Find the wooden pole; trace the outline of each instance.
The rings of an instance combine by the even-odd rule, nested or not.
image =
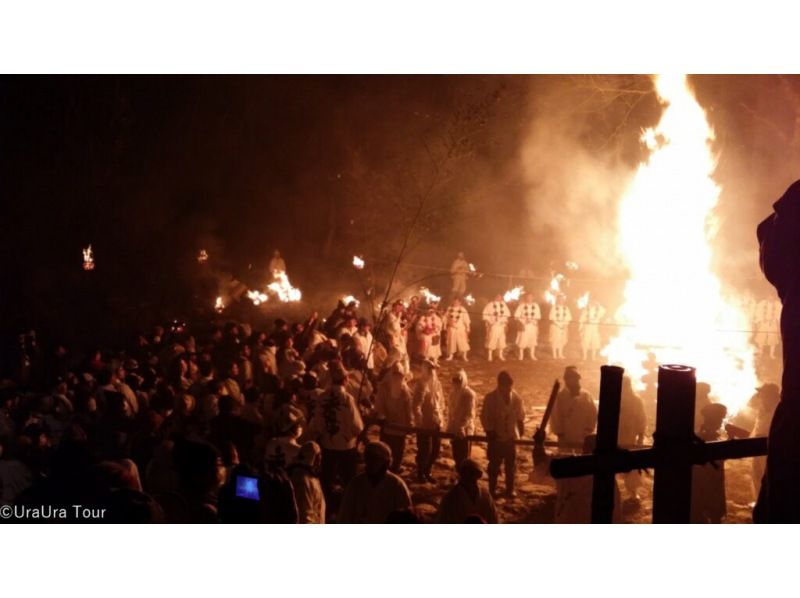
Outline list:
[[[687,366],[677,365],[666,365],[659,368],[658,383],[656,428],[654,435],[654,447],[656,452],[669,457],[658,461],[655,467],[653,495],[653,523],[686,523],[690,522],[692,467],[692,448],[694,441],[694,419],[696,380],[695,369]]]
[[[617,452],[617,447],[622,385],[624,369],[617,366],[603,365],[601,369],[600,391],[596,447],[594,452],[601,463],[612,456]],[[592,523],[612,523],[613,519],[615,492],[615,473],[614,468],[599,466],[594,475],[592,493],[592,504],[591,519]]]

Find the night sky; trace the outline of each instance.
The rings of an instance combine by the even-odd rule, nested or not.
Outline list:
[[[633,167],[641,157],[638,133],[657,119],[659,107],[651,96],[629,110],[626,101],[610,101],[582,88],[584,80],[576,77],[424,76],[300,76],[242,77],[109,76],[105,77],[7,77],[0,79],[0,186],[2,229],[2,333],[9,334],[26,327],[56,328],[78,311],[87,325],[111,317],[133,323],[152,311],[185,313],[197,294],[195,254],[200,247],[211,251],[218,273],[246,278],[265,266],[274,247],[283,250],[294,282],[302,288],[335,286],[355,252],[390,261],[419,198],[430,193],[409,259],[446,267],[459,249],[490,271],[515,272],[524,266],[545,273],[553,262],[570,257],[558,230],[571,222],[537,222],[536,181],[550,176],[520,158],[528,139],[545,121],[596,155],[613,156],[615,164]],[[739,77],[694,77],[698,96],[717,132],[720,161],[717,178],[723,186],[721,252],[736,277],[751,277],[754,227],[783,189],[796,177],[800,143],[800,86],[793,78]],[[81,268],[81,248],[92,243],[98,268],[87,275]],[[613,78],[639,90],[648,90],[647,78]],[[570,155],[557,156],[569,166]]]

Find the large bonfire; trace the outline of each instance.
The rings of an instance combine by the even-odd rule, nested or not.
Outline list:
[[[620,364],[637,381],[644,372],[642,363],[651,351],[660,364],[679,363],[696,367],[698,380],[711,384],[713,395],[734,414],[747,403],[757,383],[753,349],[747,333],[748,321],[734,295],[726,290],[712,268],[713,243],[717,226],[715,210],[721,190],[711,177],[717,164],[710,145],[715,135],[684,76],[659,76],[654,80],[657,94],[665,106],[659,124],[644,131],[642,139],[650,151],[649,158],[639,168],[621,200],[618,224],[619,250],[629,273],[618,318],[624,324],[603,352],[609,362]]]

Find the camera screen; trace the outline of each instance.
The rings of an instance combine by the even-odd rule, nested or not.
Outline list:
[[[258,478],[239,475],[236,479],[236,497],[254,500],[259,500]]]

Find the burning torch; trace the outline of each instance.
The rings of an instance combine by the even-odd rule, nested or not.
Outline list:
[[[91,244],[82,250],[83,256],[83,269],[87,271],[92,271],[95,267],[95,265],[92,248]]]

